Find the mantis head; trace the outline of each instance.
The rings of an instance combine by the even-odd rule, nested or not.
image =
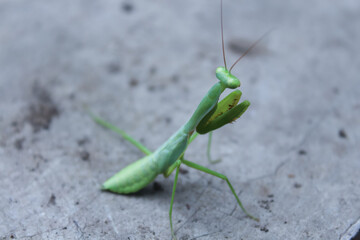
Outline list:
[[[222,85],[227,88],[234,89],[239,87],[240,86],[240,82],[238,78],[237,78],[233,75],[224,67],[218,67],[216,70],[216,76],[219,80]]]
[[[196,131],[200,134],[205,134],[209,132],[213,131],[229,123],[233,122],[241,116],[247,109],[250,105],[250,102],[246,100],[238,104],[239,101],[242,94],[240,90],[235,90],[219,102],[203,117],[196,127]],[[221,30],[222,50],[224,63],[224,67],[218,67],[216,70],[216,76],[220,82],[222,87],[221,92],[222,92],[227,88],[234,89],[240,87],[240,82],[238,78],[231,74],[231,71],[235,65],[255,47],[261,39],[265,37],[267,33],[255,42],[239,57],[229,69],[227,68],[224,43],[223,30],[222,4],[222,0],[221,1]]]
[[[226,60],[224,43],[223,24],[222,0],[221,1],[220,7],[221,15],[221,31],[222,51],[223,55],[224,67],[218,67],[216,70],[216,76],[219,80],[222,86],[226,88],[234,89],[240,86],[240,82],[238,78],[231,74],[231,71],[235,65],[253,49],[269,32],[265,34],[250,46],[234,63],[228,70]]]

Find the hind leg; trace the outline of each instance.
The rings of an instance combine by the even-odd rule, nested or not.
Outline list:
[[[128,141],[136,147],[145,154],[148,155],[152,153],[151,151],[142,144],[131,137],[124,131],[120,129],[108,122],[104,120],[99,117],[95,116],[93,113],[88,110],[87,111],[91,118],[98,124],[120,135],[126,140]]]

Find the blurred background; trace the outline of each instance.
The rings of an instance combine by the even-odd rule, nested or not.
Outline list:
[[[168,215],[173,179],[160,176],[144,190],[131,196],[118,195],[100,191],[102,182],[130,163],[142,157],[142,153],[120,137],[96,125],[85,111],[85,107],[124,130],[151,149],[156,149],[187,120],[210,87],[217,81],[214,74],[216,67],[223,65],[221,46],[219,0],[147,1],[100,0],[50,1],[0,0],[0,239],[171,239]],[[188,149],[185,158],[227,175],[248,211],[262,220],[258,223],[245,217],[224,181],[186,167],[180,173],[173,212],[174,226],[178,239],[351,239],[360,229],[360,181],[358,177],[360,166],[360,57],[360,2],[355,0],[335,1],[223,0],[224,33],[227,61],[230,66],[248,47],[265,33],[272,30],[231,72],[240,79],[242,96],[253,104],[239,120],[216,131],[213,137],[212,156],[223,160],[214,166],[206,160],[207,137],[199,137]]]

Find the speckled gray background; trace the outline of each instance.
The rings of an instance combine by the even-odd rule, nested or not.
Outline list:
[[[138,150],[116,135],[94,124],[84,110],[84,106],[120,127],[152,149],[156,148],[187,120],[202,97],[215,81],[214,69],[222,63],[220,35],[219,0],[213,0],[152,0],[123,1],[77,0],[0,0],[0,239],[170,239],[168,214],[173,178],[157,177],[156,182],[137,194],[128,197],[99,191],[101,183],[123,167],[142,156]],[[270,29],[274,29],[255,50],[237,65],[233,72],[242,82],[243,97],[253,104],[240,120],[215,132],[212,156],[223,158],[221,163],[210,165],[206,159],[206,137],[198,138],[188,149],[187,158],[228,176],[248,211],[262,219],[259,223],[247,219],[239,207],[224,181],[185,167],[180,174],[173,213],[174,225],[179,239],[328,239],[349,240],[360,228],[360,56],[360,2],[356,0],[336,1],[224,0],[224,29],[228,62],[232,63],[249,45]]]

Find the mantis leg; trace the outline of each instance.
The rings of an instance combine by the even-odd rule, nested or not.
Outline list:
[[[126,140],[128,141],[136,147],[145,154],[148,155],[152,153],[152,152],[139,142],[134,139],[131,137],[124,131],[111,124],[100,118],[96,116],[88,110],[88,113],[93,120],[98,124],[120,135]]]
[[[236,199],[240,207],[247,216],[256,221],[259,221],[259,219],[251,215],[246,211],[236,193],[233,187],[228,179],[225,175],[221,174],[202,166],[186,160],[181,160],[184,164],[190,167],[198,170],[212,175],[222,179],[226,181],[228,185]]]
[[[207,155],[208,161],[212,164],[214,164],[220,162],[221,160],[220,158],[213,160],[211,157],[210,150],[211,150],[212,134],[212,130],[209,134],[207,149]]]
[[[182,162],[181,160],[177,160],[174,165],[176,165],[176,170],[174,182],[172,194],[171,199],[169,214],[170,225],[172,237],[173,239],[177,239],[176,238],[175,234],[173,230],[172,217],[172,211],[174,198],[177,184],[178,177],[179,171],[180,166]]]

